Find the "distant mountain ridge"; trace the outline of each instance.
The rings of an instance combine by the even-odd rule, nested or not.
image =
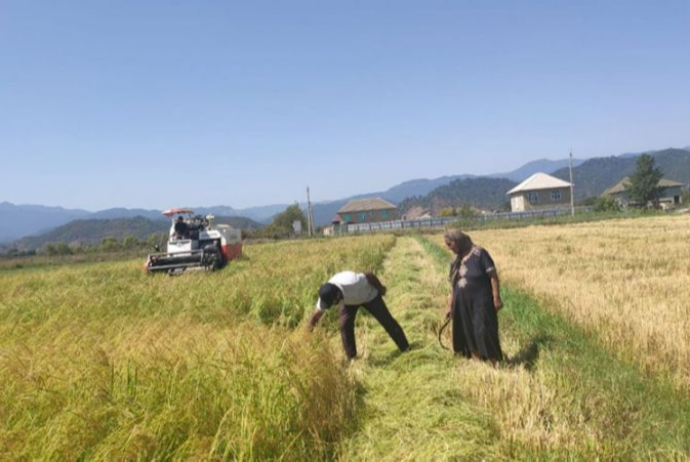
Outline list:
[[[107,219],[143,217],[153,220],[160,218],[160,210],[115,208],[94,212],[78,209],[67,209],[60,207],[48,207],[37,205],[18,205],[2,202],[0,206],[0,244],[6,244],[26,236],[44,233],[77,219]],[[329,224],[339,209],[350,200],[369,197],[381,197],[397,205],[408,198],[426,196],[436,189],[450,184],[455,181],[481,178],[475,175],[464,174],[445,176],[433,179],[417,179],[405,181],[384,191],[355,195],[338,200],[318,202],[313,205],[315,224],[320,226]],[[577,199],[599,194],[598,193],[632,171],[637,154],[627,154],[616,157],[585,160],[573,159]],[[278,213],[286,208],[291,204],[274,204],[270,205],[237,209],[230,206],[193,207],[196,212],[202,214],[213,214],[219,217],[246,217],[260,223],[267,223]],[[515,182],[521,182],[539,170],[567,180],[567,159],[553,160],[541,159],[532,161],[513,171],[482,176],[486,178],[505,178]],[[666,175],[671,179],[687,183],[685,174],[675,174],[683,171],[683,165],[676,165],[663,154],[669,150],[654,152],[664,165],[660,165],[664,171],[674,172]],[[683,153],[687,150],[670,150]],[[306,204],[300,204],[304,209]]]
[[[167,223],[167,218],[163,217],[160,210],[144,209],[113,208],[95,212],[78,209],[67,209],[60,207],[49,207],[37,205],[17,205],[2,201],[0,205],[0,244],[8,244],[28,236],[40,236],[75,220],[104,220],[123,219],[141,217],[154,221],[163,220]],[[234,217],[247,220],[252,223],[252,228],[260,225],[262,220],[241,216],[243,211],[227,206],[214,206],[212,207],[191,207],[196,213],[204,215],[213,214],[219,217]],[[283,210],[286,206],[275,205],[277,206],[257,207],[258,211],[254,215],[270,218],[274,214]]]
[[[162,233],[167,235],[171,226],[169,219],[158,216],[155,220],[140,216],[124,218],[113,218],[81,219],[72,221],[40,235],[25,237],[13,243],[12,247],[22,250],[39,249],[49,243],[64,243],[70,245],[92,245],[99,244],[105,237],[112,237],[121,241],[128,236],[133,236],[140,240],[144,241],[153,233]],[[216,223],[228,224],[238,229],[251,230],[261,228],[261,224],[250,219],[242,217],[217,217]]]
[[[504,178],[481,178],[458,179],[447,185],[440,186],[425,196],[419,196],[407,199],[399,204],[400,211],[404,214],[415,208],[421,209],[433,216],[438,216],[441,210],[449,207],[456,208],[466,204],[482,209],[497,210],[503,207],[508,201],[506,194],[509,190],[516,186],[517,182]]]
[[[569,159],[554,160],[544,159],[540,159],[528,163],[521,167],[511,172],[488,175],[488,177],[497,178],[505,178],[514,181],[518,183],[523,181],[536,173],[541,172],[550,174],[560,169],[569,167]],[[586,161],[585,160],[573,158],[573,167],[577,167]]]
[[[72,210],[59,207],[48,207],[28,205],[16,205],[3,202],[0,206],[0,212],[3,219],[0,223],[0,243],[8,243],[26,236],[41,234],[76,219],[93,218],[98,219],[132,218],[139,216],[154,220],[160,217],[160,210],[142,209],[114,208],[93,212],[78,209]],[[315,224],[321,226],[329,224],[339,209],[351,200],[369,197],[381,197],[395,204],[399,203],[408,197],[423,196],[437,188],[459,179],[477,178],[476,175],[463,174],[446,176],[433,179],[418,179],[408,180],[383,191],[355,195],[338,200],[318,202],[313,205]],[[192,207],[197,213],[204,214],[212,213],[218,216],[237,216],[246,217],[261,223],[269,223],[273,216],[287,208],[290,204],[273,204],[269,205],[237,209],[230,206]],[[528,163],[516,171],[505,173],[513,178],[524,179],[528,177],[524,171],[531,171],[532,165],[541,162],[563,162],[541,160]],[[35,216],[30,217],[26,214],[33,210]],[[306,204],[300,204],[304,209]],[[551,166],[544,166],[550,170]]]
[[[246,217],[259,222],[269,219],[274,215],[285,209],[288,205],[279,204],[261,207],[255,207],[244,209],[236,209],[230,206],[220,205],[207,207],[201,206],[193,207],[189,207],[198,214],[205,215],[211,214],[221,217]],[[129,218],[138,216],[142,216],[151,219],[157,219],[161,218],[162,210],[148,209],[140,209],[112,208],[92,213],[89,217],[106,219],[115,218]]]
[[[627,155],[615,157],[596,158],[588,160],[573,170],[573,178],[576,202],[591,197],[597,197],[602,194],[604,190],[620,181],[625,177],[631,175],[636,168],[637,156]],[[649,153],[655,160],[656,165],[662,170],[665,178],[680,182],[686,185],[690,184],[690,150],[669,148],[664,150],[654,151]],[[569,181],[569,170],[565,168],[552,173],[554,177]]]
[[[25,236],[30,233],[39,233],[47,231],[76,219],[83,218],[89,215],[89,212],[81,209],[67,209],[60,207],[51,207],[36,205],[15,205],[8,202],[0,202],[0,243],[7,243]]]

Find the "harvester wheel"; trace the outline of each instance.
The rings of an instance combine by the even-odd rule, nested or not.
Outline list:
[[[203,260],[203,264],[204,268],[208,271],[213,271],[222,268],[222,256],[216,245],[209,245],[204,248]]]

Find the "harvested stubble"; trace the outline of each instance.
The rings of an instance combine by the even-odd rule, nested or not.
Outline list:
[[[647,371],[672,375],[681,388],[690,388],[690,272],[690,216],[656,216],[648,218],[617,220],[553,227],[531,227],[519,229],[475,231],[471,233],[474,240],[486,247],[500,264],[500,271],[504,280],[513,285],[526,288],[569,319],[596,333],[600,341],[622,358],[636,362]],[[442,242],[442,236],[436,236],[436,242]]]
[[[0,422],[0,453],[22,459],[100,459],[165,458],[302,459],[328,458],[341,435],[349,430],[354,398],[339,354],[322,335],[306,336],[302,330],[290,330],[314,304],[314,291],[334,268],[344,266],[357,270],[376,269],[394,241],[393,237],[380,236],[323,242],[283,243],[248,247],[246,259],[214,274],[190,274],[175,278],[143,276],[139,271],[141,262],[107,263],[3,275],[0,279]]]
[[[457,383],[463,394],[490,411],[500,432],[498,444],[503,457],[511,459],[583,459],[656,459],[687,460],[690,453],[690,402],[687,395],[674,389],[666,378],[647,377],[629,362],[618,359],[599,344],[595,338],[557,314],[552,314],[532,297],[505,284],[502,289],[505,306],[500,315],[501,335],[506,361],[497,369],[478,362],[461,360]],[[443,246],[420,238],[423,245],[435,259],[442,275],[452,255]],[[496,258],[500,272],[501,262]]]

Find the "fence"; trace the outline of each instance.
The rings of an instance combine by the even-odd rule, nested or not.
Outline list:
[[[458,220],[460,217],[445,217],[443,218],[435,218],[415,220],[400,220],[380,222],[350,224],[342,228],[347,230],[347,233],[360,233],[373,231],[390,230],[413,228],[425,228],[444,227]],[[568,215],[571,213],[570,209],[563,209],[538,210],[523,212],[511,212],[484,214],[464,219],[479,222],[484,222],[502,220],[515,220],[539,218],[545,218]],[[592,207],[579,207],[575,209],[579,213],[583,213],[592,211]]]

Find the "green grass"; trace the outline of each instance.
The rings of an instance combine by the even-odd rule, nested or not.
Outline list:
[[[38,255],[16,257],[0,256],[0,276],[16,274],[20,271],[27,273],[36,270],[46,271],[47,270],[63,268],[69,265],[86,265],[101,262],[110,262],[125,261],[135,259],[140,259],[142,263],[145,261],[147,254],[152,253],[153,249],[139,248],[108,252],[84,252],[68,255],[59,255],[51,256],[42,254]]]

